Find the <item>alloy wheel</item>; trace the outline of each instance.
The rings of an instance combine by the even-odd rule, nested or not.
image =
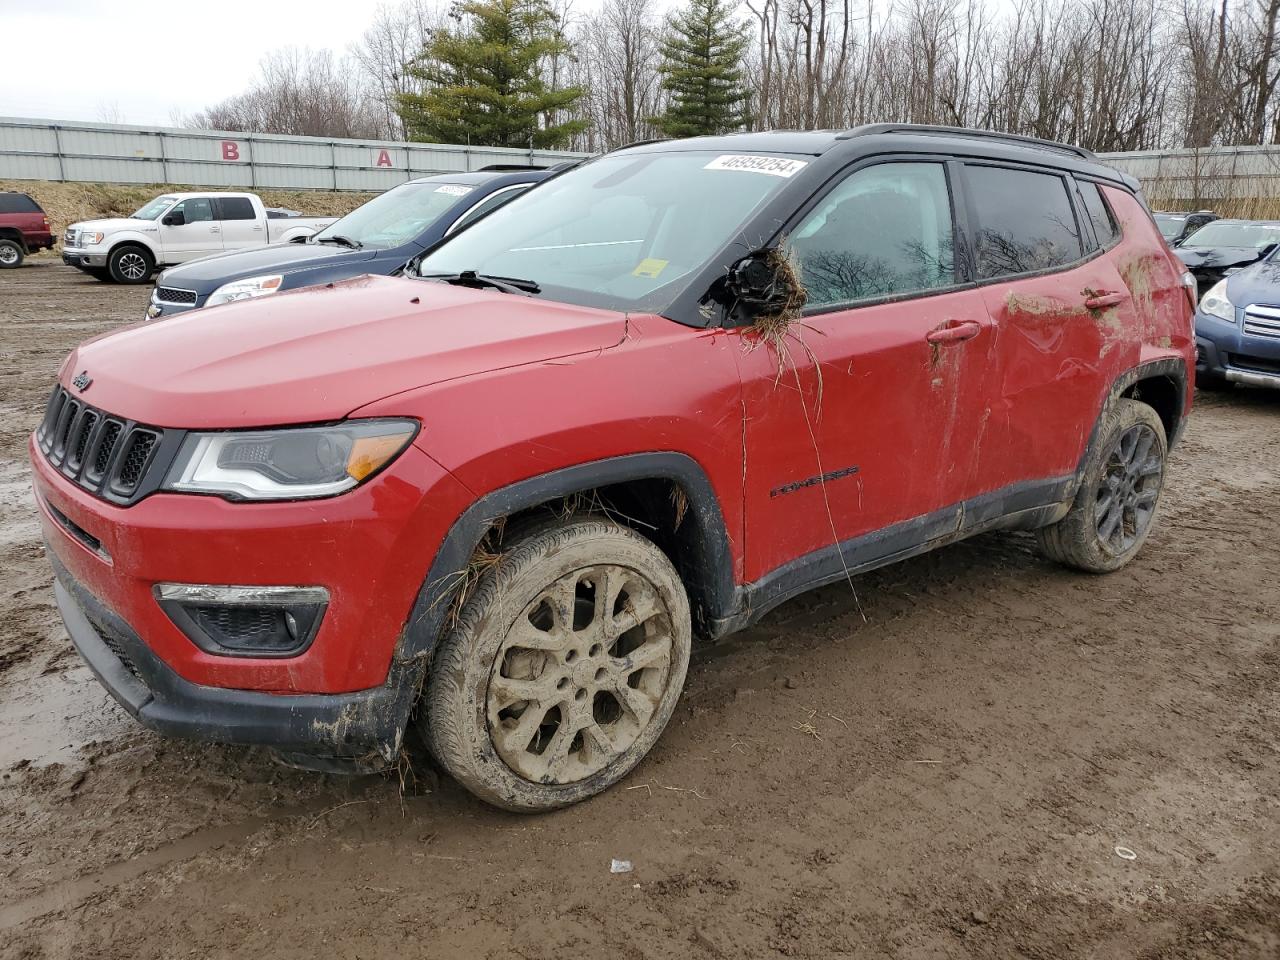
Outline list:
[[[128,279],[135,281],[143,279],[145,275],[147,267],[145,259],[142,255],[132,252],[126,252],[119,257],[118,264],[119,272]]]
[[[1094,513],[1098,538],[1103,547],[1116,556],[1130,549],[1145,533],[1151,522],[1160,491],[1164,464],[1160,452],[1160,443],[1154,431],[1145,424],[1136,424],[1123,432],[1108,451],[1098,489]]]
[[[10,266],[18,262],[19,252],[14,246],[7,245],[0,245],[0,264]]]
[[[671,677],[673,642],[671,616],[657,590],[639,573],[618,565],[600,565],[572,572],[549,585],[512,624],[498,652],[488,686],[486,702],[490,735],[497,754],[512,771],[528,781],[551,784],[573,783],[596,774],[625,752],[645,730],[665,693]]]

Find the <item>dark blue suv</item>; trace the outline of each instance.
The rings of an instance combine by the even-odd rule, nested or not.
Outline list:
[[[145,317],[155,319],[199,308],[367,274],[391,275],[429,247],[500,206],[560,169],[492,167],[470,173],[444,174],[408,181],[374,198],[303,242],[281,244],[212,256],[166,269],[158,278]]]
[[[1195,316],[1197,354],[1196,377],[1198,386],[1205,389],[1224,388],[1239,383],[1280,388],[1280,252],[1280,247],[1260,262],[1230,274],[1206,291]]]

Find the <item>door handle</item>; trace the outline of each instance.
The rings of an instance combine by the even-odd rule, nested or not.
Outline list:
[[[926,336],[926,341],[931,344],[951,343],[965,341],[973,338],[983,329],[979,322],[971,320],[965,321],[949,321],[946,325],[931,331]]]
[[[212,233],[219,233],[220,231],[220,227],[216,226],[211,226],[210,231]]]
[[[1091,310],[1097,310],[1115,306],[1128,299],[1128,294],[1123,292],[1114,292],[1098,291],[1084,301],[1085,308]]]

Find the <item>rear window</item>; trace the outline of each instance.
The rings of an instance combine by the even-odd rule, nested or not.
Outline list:
[[[1099,186],[1095,183],[1081,181],[1080,190],[1086,212],[1091,222],[1100,247],[1106,248],[1118,237],[1119,231]]]
[[[42,209],[28,195],[17,193],[0,193],[0,214],[29,213],[43,213]]]
[[[218,199],[221,207],[221,219],[225,221],[232,220],[252,220],[256,219],[252,202],[246,197],[223,197]]]
[[[1080,259],[1084,251],[1065,182],[1061,176],[1011,168],[984,166],[966,166],[966,176],[977,220],[977,262],[979,278],[986,279],[1028,273],[1064,266]]]

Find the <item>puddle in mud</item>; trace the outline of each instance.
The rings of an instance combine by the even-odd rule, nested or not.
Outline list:
[[[24,761],[35,766],[74,761],[82,747],[92,742],[119,738],[137,724],[108,695],[86,667],[79,665],[58,673],[36,676],[23,683],[7,685],[6,694],[0,701],[0,729],[5,733],[0,739],[0,772]]]

